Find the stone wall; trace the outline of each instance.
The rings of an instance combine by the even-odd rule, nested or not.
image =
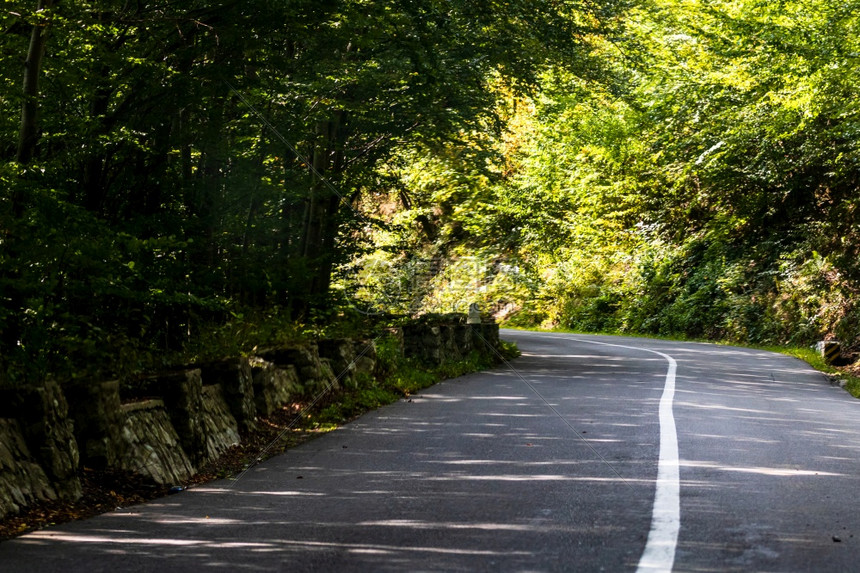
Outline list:
[[[204,459],[207,461],[216,459],[229,448],[239,444],[240,438],[238,424],[229,407],[224,397],[224,393],[221,384],[203,386],[201,419],[204,438]]]
[[[130,471],[163,485],[183,483],[201,467],[241,440],[242,434],[253,429],[258,417],[266,417],[291,402],[306,400],[330,389],[355,387],[373,378],[378,361],[373,340],[335,339],[312,344],[266,349],[249,358],[236,358],[154,375],[124,386],[115,381],[69,383],[63,387],[51,381],[37,387],[0,390],[0,517],[15,513],[37,501],[80,498],[81,487],[77,472],[83,467]],[[403,355],[434,365],[464,357],[473,350],[491,353],[498,344],[498,327],[493,324],[467,325],[465,315],[433,315],[405,325],[398,331]]]
[[[428,315],[402,327],[402,342],[404,355],[430,365],[438,365],[448,361],[459,360],[467,356],[473,351],[486,354],[495,355],[499,347],[499,326],[492,321],[485,321],[480,324],[466,324],[466,315],[456,314],[445,314],[441,315]]]
[[[13,419],[0,418],[0,516],[17,513],[21,509],[40,500],[52,500],[57,498],[57,494],[45,472],[30,452],[18,421]]]
[[[299,395],[303,393],[296,369],[294,365],[283,365],[279,366],[258,357],[252,361],[253,382],[252,386],[256,410],[260,416],[267,417],[284,404],[290,401],[291,397]]]
[[[47,492],[44,498],[38,492],[49,490],[40,487],[31,490],[38,499],[78,499],[81,494],[81,486],[78,476],[79,453],[78,445],[73,433],[73,424],[69,416],[69,407],[64,393],[57,382],[49,380],[40,385],[0,392],[0,417],[15,420],[13,427],[20,431],[20,436],[26,448],[15,446],[12,455],[16,460],[37,463],[47,478],[52,495]],[[8,469],[5,465],[0,468],[0,481],[9,480],[15,469]],[[22,492],[28,488],[23,483]]]
[[[329,362],[338,384],[345,387],[356,387],[362,378],[369,378],[373,376],[377,361],[377,356],[375,347],[372,340],[332,339],[330,340],[320,340],[318,347],[320,356]]]
[[[257,415],[253,383],[253,372],[251,358],[237,358],[208,364],[201,367],[203,380],[208,384],[218,384],[221,388],[223,398],[240,429],[244,431],[252,429]]]
[[[276,368],[293,367],[301,383],[299,387],[304,397],[310,397],[332,386],[336,390],[339,385],[335,378],[329,361],[320,357],[317,344],[309,344],[300,346],[290,346],[263,350],[259,354],[262,359],[273,364]]]
[[[120,441],[115,447],[121,453],[116,462],[117,468],[148,477],[154,482],[162,485],[177,484],[195,474],[195,468],[182,446],[180,439],[168,413],[165,402],[159,398],[122,405],[121,409],[123,416]]]
[[[100,470],[117,466],[120,458],[124,454],[121,450],[122,441],[121,436],[126,414],[121,405],[119,386],[118,381],[110,381],[95,383],[88,381],[78,381],[65,387],[69,405],[69,416],[74,422],[74,433],[80,452],[80,456],[87,467]]]

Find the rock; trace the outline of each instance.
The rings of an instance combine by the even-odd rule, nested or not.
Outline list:
[[[472,330],[475,326],[469,325],[467,326],[461,326],[454,329],[454,343],[457,347],[461,355],[465,357],[473,350],[473,339]]]
[[[331,383],[330,370],[324,372],[317,345],[313,344],[277,348],[267,350],[260,353],[260,357],[269,362],[274,363],[277,367],[294,366],[300,383],[302,396],[310,398]]]
[[[204,385],[217,384],[221,386],[222,394],[234,418],[242,431],[249,431],[254,428],[256,413],[252,365],[250,358],[237,358],[200,366]]]
[[[16,514],[23,508],[39,501],[55,500],[58,496],[51,484],[48,476],[29,451],[21,427],[17,420],[0,418],[0,518]]]
[[[71,500],[78,500],[82,494],[81,485],[77,473],[79,461],[78,445],[74,435],[72,422],[68,415],[68,405],[60,386],[54,380],[48,380],[39,385],[18,388],[14,395],[15,409],[26,442],[35,459],[44,470],[59,498]]]
[[[42,385],[0,389],[0,515],[6,515],[38,501],[60,498],[77,499],[81,493],[77,472],[80,460],[93,469],[115,468],[134,472],[162,485],[181,483],[195,473],[195,467],[221,454],[240,439],[240,431],[252,429],[256,415],[268,416],[288,403],[310,398],[341,384],[355,386],[373,377],[379,363],[374,342],[337,339],[313,344],[289,346],[263,351],[260,358],[237,358],[143,378],[121,387],[116,381],[72,383],[63,388],[50,380]],[[406,322],[401,328],[388,329],[397,339],[396,351],[432,366],[459,359],[475,349],[485,352],[498,345],[498,326],[489,322],[467,326],[465,314],[437,314]],[[123,395],[137,401],[121,405]]]
[[[251,361],[252,368],[255,402],[256,410],[260,416],[267,417],[286,404],[291,402],[302,393],[295,367],[291,365],[281,367],[257,357]]]
[[[378,360],[376,348],[373,341],[367,340],[354,342],[355,354],[356,356],[354,360],[355,366],[355,374],[358,376],[363,375],[371,379],[376,372],[376,368]]]
[[[65,390],[68,399],[70,416],[74,423],[74,432],[80,451],[81,462],[84,466],[100,469],[116,465],[121,454],[119,450],[121,431],[124,420],[121,414],[120,403],[119,385],[118,381],[96,382],[85,380],[68,385]]]
[[[500,344],[499,331],[499,326],[494,323],[486,322],[478,326],[473,326],[472,335],[473,347],[481,352],[494,354],[494,350],[498,349]]]
[[[354,375],[356,371],[355,354],[354,342],[350,339],[332,339],[328,340],[321,340],[318,344],[319,354],[321,358],[329,361],[333,377],[337,380],[340,385],[354,387],[355,383]]]
[[[413,358],[425,363],[436,365],[441,364],[444,358],[442,347],[441,331],[440,327],[424,323],[405,324],[402,328],[403,342],[403,351],[406,358]]]
[[[427,364],[437,365],[450,361],[460,360],[465,357],[473,350],[493,354],[499,345],[499,326],[489,320],[476,324],[468,324],[465,315],[457,314],[453,315],[426,315],[419,320],[402,327],[403,348],[404,356],[416,359]]]
[[[317,382],[313,391],[314,397],[321,392],[331,390],[335,390],[339,389],[341,385],[341,381],[335,373],[330,359],[320,358],[321,371],[320,369],[321,375]]]
[[[125,416],[125,422],[122,429],[123,455],[119,462],[119,467],[137,474],[145,476],[162,485],[185,481],[195,473],[195,468],[182,446],[176,430],[162,400],[155,399],[123,405],[122,410]]]
[[[156,376],[150,386],[161,396],[184,451],[196,465],[206,460],[206,438],[202,418],[202,374],[200,369],[191,369],[164,373]]]
[[[231,447],[238,444],[240,440],[237,421],[233,416],[225,399],[220,385],[209,385],[203,387],[203,403],[202,414],[203,434],[205,438],[205,454],[204,461],[214,460]]]

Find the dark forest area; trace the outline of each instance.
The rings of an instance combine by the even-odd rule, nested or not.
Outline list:
[[[5,383],[19,384],[44,378],[119,377],[349,325],[380,313],[461,312],[473,301],[511,325],[708,338],[765,344],[805,344],[831,336],[853,344],[860,336],[858,182],[858,3],[651,0],[647,1],[286,0],[222,1],[5,1],[0,18],[0,359]]]

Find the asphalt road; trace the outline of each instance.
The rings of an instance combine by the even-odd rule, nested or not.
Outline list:
[[[0,544],[1,572],[200,571],[629,571],[672,568],[676,571],[851,571],[860,568],[860,514],[856,500],[860,485],[860,403],[799,361],[759,351],[699,344],[505,331],[502,336],[517,341],[524,355],[510,366],[445,382],[416,396],[371,413],[341,429],[257,466],[237,481],[217,482],[147,504],[38,532]]]

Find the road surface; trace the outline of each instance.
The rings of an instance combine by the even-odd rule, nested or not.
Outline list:
[[[766,352],[693,343],[505,331],[503,337],[517,341],[524,355],[508,366],[447,381],[253,468],[237,481],[216,482],[140,506],[125,508],[96,518],[40,531],[0,544],[0,572],[237,571],[693,571],[851,571],[860,564],[860,461],[860,403],[799,361]]]

